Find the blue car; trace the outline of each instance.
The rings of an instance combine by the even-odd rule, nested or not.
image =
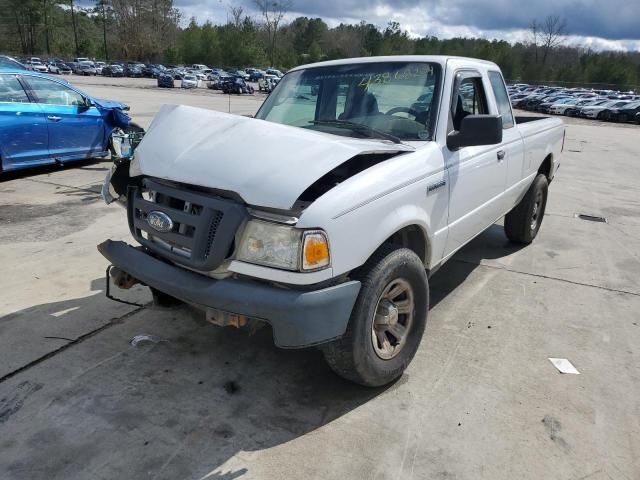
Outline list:
[[[116,127],[127,131],[139,131],[143,129],[132,123],[124,111],[129,108],[120,102],[106,101],[94,98],[62,80],[34,72],[0,68],[0,172],[40,165],[52,164],[99,157],[105,157],[109,154],[111,134]]]

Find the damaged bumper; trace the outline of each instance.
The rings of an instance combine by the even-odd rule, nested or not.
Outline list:
[[[115,266],[134,277],[144,284],[202,309],[208,308],[241,315],[267,322],[272,326],[275,345],[282,348],[300,348],[322,343],[342,336],[345,332],[350,315],[360,289],[360,282],[352,281],[313,291],[302,291],[277,287],[249,280],[237,279],[216,280],[181,268],[157,259],[121,241],[108,240],[97,246],[100,253]]]

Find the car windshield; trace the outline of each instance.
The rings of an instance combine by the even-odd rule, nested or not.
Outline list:
[[[439,64],[423,62],[378,62],[337,65],[304,69],[292,72],[283,77],[274,91],[267,99],[257,114],[256,118],[283,124],[347,136],[391,137],[401,140],[431,140],[437,111],[435,91],[438,87],[441,69]]]

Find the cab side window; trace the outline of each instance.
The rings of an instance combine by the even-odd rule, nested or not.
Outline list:
[[[29,98],[17,78],[13,75],[0,75],[0,103],[29,103]]]
[[[454,130],[460,130],[460,126],[463,118],[469,115],[483,114],[487,114],[488,110],[485,91],[480,76],[463,76],[459,73],[456,82],[455,90],[452,97],[451,112]]]
[[[499,113],[502,119],[503,129],[507,129],[514,126],[514,122],[510,102],[501,73],[491,71],[493,72],[489,72],[489,78],[496,101]]]

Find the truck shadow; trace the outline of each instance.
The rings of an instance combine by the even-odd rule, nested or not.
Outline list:
[[[372,402],[374,398],[397,395],[393,391],[409,379],[407,374],[389,387],[366,389],[343,380],[328,369],[318,349],[282,350],[275,347],[268,326],[249,336],[246,331],[211,326],[190,306],[167,310],[148,307],[34,365],[0,384],[0,413],[9,411],[0,424],[8,441],[2,444],[4,461],[0,459],[0,478],[184,478],[230,480],[243,477],[251,467],[250,459],[262,458],[269,462],[288,461],[298,439],[305,438],[305,447],[316,445],[322,455],[323,430],[338,418],[348,415],[355,426],[374,421],[377,430],[394,429],[394,414],[389,414],[389,402]],[[501,257],[519,250],[507,242],[500,226],[494,226],[462,250],[432,278],[432,307],[461,285],[483,259]],[[90,317],[95,312],[111,316],[114,310],[101,295],[36,306],[0,319],[0,334],[7,335],[9,323],[21,321],[34,337],[67,337],[63,329],[56,333],[41,318],[69,309],[71,315]],[[150,339],[133,346],[129,340],[138,334],[148,334]],[[93,281],[93,290],[103,289],[102,278]]]
[[[18,372],[0,380],[0,427],[2,431],[0,467],[0,478],[198,478],[231,480],[244,476],[250,467],[236,456],[242,452],[264,452],[296,440],[367,404],[402,383],[370,390],[347,382],[330,372],[318,350],[282,350],[274,347],[271,331],[267,326],[248,336],[247,331],[213,326],[191,307],[160,309],[148,306],[130,316],[131,307],[113,308],[101,293],[88,297],[33,306],[0,318],[0,335],[7,341],[19,342],[24,350],[49,341],[50,349],[40,351],[32,358],[22,357]],[[150,334],[150,340],[131,345],[132,336]],[[112,316],[120,319],[100,331],[103,320]],[[105,288],[102,278],[91,282],[94,291]],[[93,329],[96,333],[81,337]]]
[[[445,298],[465,281],[469,275],[481,265],[483,260],[493,260],[512,255],[526,246],[512,243],[506,238],[502,225],[494,224],[460,250],[430,278],[430,308],[434,308],[439,302]]]

